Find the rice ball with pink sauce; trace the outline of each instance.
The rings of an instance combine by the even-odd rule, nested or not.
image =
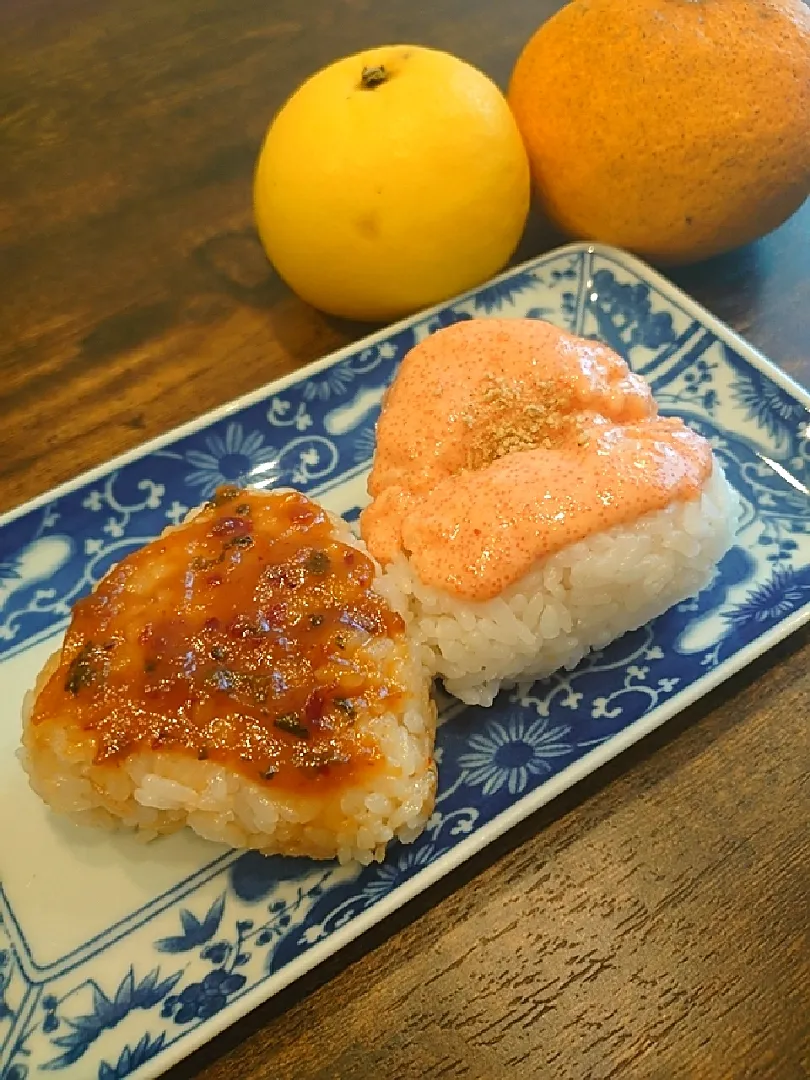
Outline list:
[[[587,653],[636,628],[704,588],[733,541],[741,506],[708,442],[679,419],[660,416],[649,385],[612,350],[594,341],[577,338],[540,320],[488,319],[459,322],[430,336],[409,351],[386,395],[377,427],[377,448],[368,485],[371,502],[361,516],[361,532],[369,551],[385,568],[381,588],[406,599],[409,634],[449,692],[468,704],[490,705],[501,687],[532,682],[561,668],[572,669]]]

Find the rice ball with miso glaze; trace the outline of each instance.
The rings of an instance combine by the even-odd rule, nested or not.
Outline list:
[[[408,639],[401,610],[389,585],[386,600],[377,591],[378,568],[345,524],[302,495],[288,490],[268,493],[225,488],[186,521],[122,560],[75,606],[63,646],[48,663],[25,704],[22,761],[34,790],[53,809],[88,824],[131,826],[156,835],[188,827],[209,840],[265,852],[366,862],[381,858],[390,839],[411,840],[419,834],[433,809],[436,781],[433,749],[436,710],[429,697],[430,677]]]
[[[707,441],[679,419],[660,416],[649,385],[615,353],[599,343],[575,337],[537,319],[461,321],[424,339],[405,357],[385,397],[377,428],[377,448],[368,487],[372,500],[361,516],[361,531],[371,554],[383,565],[390,596],[407,596],[409,628],[429,664],[451,693],[470,704],[490,705],[500,687],[528,683],[562,668],[573,668],[588,652],[641,625],[704,588],[733,541],[740,505]]]

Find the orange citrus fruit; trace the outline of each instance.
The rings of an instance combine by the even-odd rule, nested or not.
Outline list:
[[[537,31],[525,48],[513,72],[508,97],[527,146],[536,187],[547,213],[567,234],[622,246],[660,263],[678,263],[721,253],[765,234],[789,217],[810,193],[810,9],[800,0],[572,0]]]
[[[448,53],[412,46],[393,46],[374,49],[335,62],[306,81],[281,109],[266,134],[254,177],[254,209],[261,242],[281,277],[305,300],[328,313],[358,319],[389,320],[448,298],[482,282],[504,267],[519,242],[529,209],[530,181],[527,157],[517,126],[503,95],[484,74]]]

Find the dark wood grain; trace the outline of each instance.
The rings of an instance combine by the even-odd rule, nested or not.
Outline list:
[[[708,699],[514,831],[424,897],[172,1071],[172,1080],[416,1078],[787,1078],[810,1077],[810,635],[802,631]],[[0,0],[0,509],[4,509],[363,334],[368,329],[325,318],[290,295],[268,266],[253,234],[250,206],[251,173],[262,133],[277,106],[306,75],[337,56],[371,44],[406,40],[451,49],[505,82],[522,42],[557,5],[553,0],[437,0],[406,5],[375,0],[144,0],[130,5],[88,0]],[[676,281],[805,384],[810,384],[810,206],[776,233],[746,250],[672,274]],[[534,255],[558,240],[541,221],[533,219],[518,257]]]

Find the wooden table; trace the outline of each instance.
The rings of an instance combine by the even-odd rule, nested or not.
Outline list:
[[[435,1078],[780,1077],[810,1076],[810,635],[806,630],[512,833],[411,906],[177,1068],[171,1078],[329,1080]],[[261,136],[273,112],[302,78],[333,58],[370,44],[409,39],[458,52],[503,83],[522,44],[555,0],[412,0],[409,5],[382,0],[158,0],[111,4],[99,0],[0,0],[0,509],[6,509],[138,443],[361,335],[366,329],[325,318],[291,296],[269,268],[253,234],[250,199],[251,173]],[[776,234],[748,250],[674,275],[679,283],[807,385],[810,381],[810,204]],[[537,254],[556,239],[535,220],[519,255]]]

